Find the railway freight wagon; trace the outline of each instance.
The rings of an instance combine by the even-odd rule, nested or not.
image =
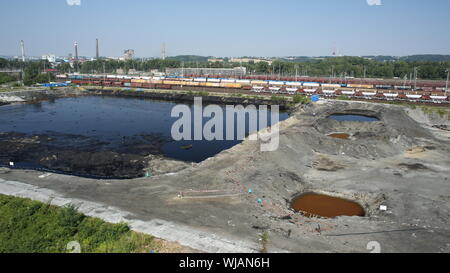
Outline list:
[[[449,102],[449,97],[445,94],[447,93],[442,94],[441,92],[434,92],[429,95],[430,100],[434,103],[438,103],[439,104]]]
[[[318,77],[311,77],[305,76],[295,77],[291,76],[289,77],[285,77],[262,75],[249,75],[245,76],[234,77],[237,79],[262,80],[271,81],[279,80],[284,81],[316,82],[321,83],[348,84],[355,85],[373,85],[373,88],[384,89],[391,89],[392,86],[400,86],[404,84],[404,80],[398,79],[392,79],[354,78],[340,78]],[[431,88],[434,90],[445,87],[446,83],[445,81],[419,80],[417,82],[417,88],[424,88],[426,87]],[[375,87],[376,85],[383,86],[390,86],[390,88],[381,88]],[[213,77],[220,77],[218,74]],[[199,75],[189,75],[195,77]],[[367,88],[365,87],[358,87],[361,88]]]
[[[374,88],[374,85],[366,84],[347,84],[347,87],[353,88],[357,88],[372,89]]]
[[[423,91],[411,91],[412,86],[388,85],[375,85],[355,83],[344,84],[340,83],[324,83],[312,81],[306,82],[277,80],[224,78],[186,77],[145,77],[114,75],[86,75],[70,74],[68,75],[57,75],[58,80],[68,82],[69,79],[73,84],[84,85],[91,85],[119,87],[170,89],[174,86],[184,86],[233,89],[250,90],[254,92],[261,92],[277,94],[291,94],[301,93],[306,95],[321,94],[328,97],[342,95],[350,97],[357,97],[366,99],[397,100],[407,100],[413,102],[422,102],[445,103],[449,103],[449,96],[443,91],[431,88],[423,88]]]

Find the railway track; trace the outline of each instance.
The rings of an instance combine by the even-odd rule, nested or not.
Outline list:
[[[315,82],[304,82],[249,80],[210,78],[175,78],[114,76],[100,77],[92,75],[68,75],[59,79],[70,79],[71,84],[107,87],[117,87],[127,89],[134,89],[138,91],[146,89],[153,89],[201,91],[220,93],[233,93],[268,96],[276,95],[291,96],[298,94],[308,96],[319,95],[330,99],[337,98],[343,98],[351,100],[361,100],[377,102],[406,102],[414,104],[448,105],[450,98],[445,90],[435,89],[435,87],[426,87],[428,91],[422,90],[411,90],[398,86],[393,86],[390,90],[386,84],[381,90],[374,85],[366,84],[334,84]]]

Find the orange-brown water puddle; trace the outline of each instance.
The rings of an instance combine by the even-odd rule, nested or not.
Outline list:
[[[341,133],[335,133],[327,135],[330,137],[342,139],[349,139],[350,137],[350,135],[349,134]]]
[[[330,196],[319,194],[312,193],[308,193],[300,196],[294,199],[292,203],[292,207],[295,211],[299,211],[303,213],[306,217],[320,216],[324,217],[331,218],[339,216],[364,216],[365,212],[363,208],[357,203],[352,201]]]

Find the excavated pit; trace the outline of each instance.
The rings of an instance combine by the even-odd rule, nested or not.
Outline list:
[[[305,193],[293,199],[291,206],[295,211],[300,212],[307,217],[316,217],[318,216],[328,218],[332,218],[340,216],[365,216],[365,212],[362,206],[357,203],[353,201],[321,194],[313,193]]]
[[[345,108],[340,105],[333,109],[323,109],[322,113],[319,112],[313,126],[318,134],[316,136],[316,140],[309,141],[310,145],[315,147],[315,151],[323,154],[334,155],[343,153],[348,156],[355,157],[359,157],[376,159],[382,157],[391,156],[398,152],[390,139],[394,135],[398,136],[398,133],[386,123],[386,117],[383,111],[368,109]]]

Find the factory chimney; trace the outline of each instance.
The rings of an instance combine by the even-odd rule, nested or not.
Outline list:
[[[75,49],[75,61],[78,61],[78,44],[76,41],[74,45]]]
[[[75,65],[75,69],[77,73],[78,71],[78,44],[76,41],[74,45],[75,49],[75,59],[74,61]]]
[[[166,48],[165,43],[162,44],[161,53],[161,59],[164,60],[166,59]]]
[[[99,58],[99,42],[97,38],[96,40],[96,60],[100,59]]]
[[[25,62],[25,53],[24,42],[22,39],[20,43],[21,45],[21,49],[22,61]]]

